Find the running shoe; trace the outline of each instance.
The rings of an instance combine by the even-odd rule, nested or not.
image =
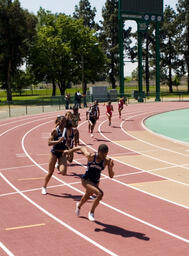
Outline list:
[[[57,162],[55,166],[57,169],[57,173],[60,174],[61,174],[60,170],[59,169],[59,164]]]
[[[80,213],[80,209],[78,208],[79,204],[79,201],[78,203],[77,201],[76,206],[75,212],[78,217],[79,217]]]
[[[95,221],[94,217],[94,213],[89,212],[88,215],[88,219],[93,222]]]
[[[90,199],[95,200],[96,198],[96,196],[95,195],[91,195],[90,198]]]
[[[91,137],[95,137],[94,136],[91,132]]]
[[[41,193],[44,195],[48,194],[47,193],[46,188],[44,187],[42,187]]]

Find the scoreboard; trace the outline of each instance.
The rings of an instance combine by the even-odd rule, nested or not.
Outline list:
[[[136,14],[151,14],[162,15],[163,13],[163,0],[120,0],[121,2],[121,11],[125,13]]]

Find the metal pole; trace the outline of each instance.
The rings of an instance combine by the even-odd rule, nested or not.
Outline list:
[[[124,61],[123,57],[124,59],[123,49],[124,51],[123,46],[123,19],[121,13],[121,0],[119,0],[119,8],[118,12],[119,28],[119,45],[120,61],[120,71],[119,75],[120,81],[120,95],[123,96],[124,94]]]
[[[84,61],[84,57],[82,54],[81,58],[82,70],[82,93],[85,94],[86,94],[85,78],[85,70]]]
[[[9,112],[9,117],[11,117],[11,111],[10,102],[8,102]]]
[[[159,31],[159,22],[156,22],[156,97],[155,101],[161,101],[160,96],[160,64],[159,66],[160,58],[160,46]]]
[[[143,94],[142,96],[143,91],[142,78],[142,41],[141,32],[139,28],[139,23],[137,23],[138,31],[138,83],[139,91],[138,102],[143,102]]]

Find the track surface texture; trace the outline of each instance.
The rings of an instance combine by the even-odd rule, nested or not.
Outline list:
[[[185,256],[189,255],[189,224],[188,220],[189,210],[189,145],[154,133],[144,126],[145,119],[151,116],[169,111],[189,108],[189,102],[158,102],[153,103],[130,104],[122,110],[122,119],[118,118],[117,104],[115,104],[111,127],[109,127],[104,105],[100,104],[101,114],[95,128],[94,139],[88,133],[88,126],[85,116],[86,109],[80,109],[81,121],[79,125],[80,137],[80,143],[87,146],[90,152],[96,151],[100,144],[105,143],[109,146],[109,155],[114,161],[114,167],[115,175],[113,179],[108,178],[108,171],[104,170],[101,177],[100,187],[104,192],[104,196],[95,213],[95,222],[89,222],[87,215],[92,203],[92,198],[82,207],[80,217],[75,216],[75,205],[81,198],[84,191],[80,179],[86,168],[86,158],[81,154],[75,153],[73,162],[68,168],[68,176],[58,175],[56,170],[48,185],[47,195],[41,195],[41,189],[46,172],[47,174],[50,147],[46,143],[53,127],[56,116],[66,111],[60,111],[29,116],[24,116],[0,121],[0,206],[0,255],[31,256],[79,256],[101,256],[108,255],[131,256],[176,256],[180,255]]]

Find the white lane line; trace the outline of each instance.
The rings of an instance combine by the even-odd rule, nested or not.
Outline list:
[[[115,179],[110,179],[113,181],[137,191],[148,195],[164,201],[175,205],[186,209],[189,209],[189,207],[182,204],[177,203],[173,201],[167,199],[151,193],[149,192],[147,192],[136,187],[130,186],[132,185],[127,184]],[[136,167],[132,165],[119,160],[115,158],[111,157],[114,160],[122,164],[133,168],[141,171],[145,173],[151,174],[151,175],[165,179],[165,177],[161,176],[162,175],[155,174],[140,168]],[[93,150],[94,151],[96,151],[96,149],[95,149],[89,145],[87,145],[84,141],[80,139],[81,142],[87,147]],[[115,144],[117,143],[115,143],[108,138],[102,134],[106,139]],[[169,179],[166,177],[166,180],[170,180],[176,183],[180,183],[174,180]],[[122,145],[117,145],[120,146]],[[152,169],[155,170],[157,169]],[[103,174],[102,175],[103,177]]]
[[[3,244],[0,240],[0,246],[5,253],[9,256],[14,256],[14,254]]]
[[[51,112],[41,113],[33,115],[24,116],[20,116],[18,121],[18,117],[12,118],[11,117],[11,122],[9,118],[7,123],[0,124],[0,128],[2,126],[11,125],[9,124],[14,124],[16,123],[25,121],[29,119],[29,120],[34,119],[37,117],[41,117],[39,116],[44,117],[44,116],[47,117],[54,117],[55,119],[55,114],[57,114],[61,112],[62,114],[62,111],[58,110],[60,111]],[[15,118],[17,119],[13,121],[12,119],[16,119]]]
[[[63,187],[63,186],[72,185],[81,184],[81,181],[77,181],[79,182],[73,182],[65,184],[55,185],[48,186],[48,189],[51,188]],[[117,175],[113,176],[116,178],[127,176],[134,175],[136,175],[144,172],[134,172],[132,173]],[[24,193],[36,191],[40,190],[41,192],[41,187],[39,188],[25,190],[21,190],[22,193]],[[7,192],[9,193],[0,194],[0,197],[2,197],[18,194],[17,192]],[[103,180],[107,179],[107,177],[102,177],[101,180]],[[81,163],[79,165],[82,167],[86,167],[83,165],[81,165]]]
[[[170,167],[180,167],[188,170],[189,168],[184,165],[179,165],[163,160],[160,159],[155,157],[150,156],[139,151],[134,150],[128,147],[122,145],[116,142],[111,140],[101,132],[101,126],[108,120],[102,121],[98,128],[98,130],[102,137],[103,137],[107,140],[116,145],[125,149],[130,150],[136,153],[144,156],[148,158],[162,162],[170,165]],[[177,180],[169,178],[165,176],[152,173],[150,172],[152,171],[147,171],[137,167],[138,168],[136,169],[142,170],[147,173],[151,173],[149,174],[166,179],[171,181],[185,186],[189,186],[189,184],[181,182]],[[126,165],[136,168],[136,166],[135,166],[128,164]],[[116,160],[122,163],[123,163],[122,161],[118,160]],[[117,159],[111,158],[115,160]],[[128,136],[130,136],[129,133]]]
[[[19,190],[23,193],[26,193],[35,191],[39,191],[40,190],[41,192],[41,187],[39,188],[24,190]],[[19,193],[17,192],[7,192],[9,193],[1,194],[0,193],[0,197],[4,197],[12,195],[15,195]],[[47,188],[53,188],[62,187],[66,185],[64,184],[61,184],[57,185],[50,186]],[[76,182],[74,183],[69,183],[72,184],[77,184],[81,182]]]
[[[100,203],[105,206],[111,209],[128,217],[137,221],[150,227],[168,235],[178,239],[184,242],[189,243],[189,240],[180,236],[177,235],[159,227],[152,224],[134,216],[127,213],[119,209],[101,201]],[[38,167],[42,170],[47,173],[48,171],[46,170],[37,163],[27,152],[24,145],[24,141],[27,135],[34,130],[43,125],[43,124],[41,124],[34,127],[25,133],[25,134],[22,139],[22,146],[23,150],[27,155],[30,160]],[[83,192],[76,188],[63,181],[55,176],[51,176],[54,178],[64,184],[65,184],[72,189],[82,194],[84,194]],[[108,176],[104,175],[103,176],[105,177],[109,179],[110,179]],[[116,180],[113,181],[115,181],[121,184],[123,184],[122,183]],[[75,162],[77,163],[76,159]],[[85,120],[84,124],[86,122]],[[80,164],[79,161],[78,163]],[[82,163],[81,165],[83,166]],[[45,124],[47,123],[43,123]],[[125,183],[124,184],[125,186]]]
[[[159,133],[157,133],[149,129],[145,124],[145,120],[150,117],[145,117],[147,118],[144,118],[141,122],[143,128],[154,135],[155,135],[162,138],[170,141],[175,143],[184,145],[189,146],[189,142],[186,142],[175,139],[164,135]],[[187,156],[188,156],[188,155],[181,153],[179,153]],[[181,110],[183,109],[179,109],[177,110]],[[189,150],[185,150],[188,151],[189,151]],[[187,107],[186,109],[188,109]],[[155,115],[157,115],[156,113]],[[166,151],[166,148],[165,149]]]
[[[79,236],[95,246],[108,254],[114,256],[118,256],[118,255],[104,247],[90,238],[86,236],[74,228],[64,222],[52,214],[36,203],[23,193],[17,188],[1,173],[0,174],[0,175],[9,185],[25,199],[41,211],[48,216],[63,226],[71,231],[75,234]]]
[[[155,148],[160,149],[164,151],[167,151],[172,153],[176,153],[176,154],[184,156],[189,157],[189,155],[187,154],[182,153],[174,150],[168,149],[170,148],[162,147],[157,145],[143,140],[133,135],[132,135],[123,128],[123,124],[127,121],[125,119],[121,124],[120,126],[122,131],[127,135],[130,136],[130,137],[142,142],[143,143],[154,147]],[[163,136],[164,139],[169,140],[175,143],[180,144],[186,144],[184,145],[189,146],[189,143],[186,143],[176,140],[169,138],[171,137]],[[145,118],[141,121],[141,126],[146,130],[157,136],[162,137],[161,135],[153,132],[152,131],[145,127],[144,122]],[[130,118],[126,119],[129,120],[129,119]]]
[[[33,165],[18,166],[16,167],[13,166],[13,167],[4,168],[0,169],[0,171],[16,170],[17,169],[28,168],[35,167],[34,163]],[[42,163],[39,165],[46,165],[49,163]]]
[[[143,192],[142,190],[141,192]],[[124,185],[125,185],[125,184],[124,183]],[[74,187],[74,189],[75,189],[75,188]],[[133,188],[132,187],[132,189],[133,189]],[[153,196],[153,195],[152,194],[152,196]]]
[[[41,118],[36,120],[30,121],[23,124],[23,123],[13,127],[7,130],[0,134],[0,137],[13,130],[19,127],[21,127],[27,124],[29,124],[33,123],[37,121],[40,121],[45,119],[46,120],[48,118],[53,118],[51,117],[44,117],[46,118]],[[47,122],[49,123],[53,121],[51,120],[49,121]]]

